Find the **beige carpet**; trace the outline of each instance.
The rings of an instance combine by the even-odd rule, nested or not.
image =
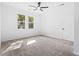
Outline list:
[[[73,49],[72,51],[73,47],[73,43],[70,41],[59,39],[51,38],[43,36],[35,36],[37,37],[32,37],[30,38],[17,40],[5,42],[2,43],[1,47],[2,47],[1,51],[1,55],[4,56],[72,56],[75,54],[72,53]]]

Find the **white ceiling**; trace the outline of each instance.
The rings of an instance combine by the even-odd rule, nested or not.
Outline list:
[[[48,10],[52,7],[53,7],[59,4],[58,2],[43,2],[42,1],[41,6],[48,6],[49,8],[43,9],[43,12],[42,12],[39,10],[34,11],[33,8],[34,7],[29,7],[29,5],[37,6],[37,3],[39,2],[6,2],[4,3],[12,6],[16,8],[22,9],[27,11],[34,12],[38,14],[45,13],[43,14],[47,13]]]

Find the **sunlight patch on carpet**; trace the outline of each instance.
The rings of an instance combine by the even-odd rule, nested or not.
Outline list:
[[[13,43],[2,53],[5,53],[9,51],[14,50],[20,48],[23,42],[24,41],[18,41]]]
[[[27,45],[30,45],[36,42],[36,40],[28,40],[27,43]]]

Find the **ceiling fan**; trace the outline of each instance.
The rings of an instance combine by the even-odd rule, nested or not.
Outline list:
[[[40,9],[38,10],[43,11],[44,8],[48,8],[48,6],[42,7],[41,6],[41,2],[36,3],[39,5],[35,6],[30,5],[28,6],[35,8],[33,9],[34,11]]]

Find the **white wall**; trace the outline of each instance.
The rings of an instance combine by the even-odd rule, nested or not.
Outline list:
[[[77,3],[75,3],[75,19],[74,32],[74,40],[75,38],[74,47],[74,53],[77,55],[79,55],[79,2]]]
[[[65,1],[63,6],[61,6],[55,5],[55,7],[53,3],[52,2],[48,9],[49,10],[44,13],[46,14],[42,14],[42,22],[41,20],[42,24],[41,25],[42,29],[41,27],[42,34],[47,36],[52,37],[63,39],[70,40],[70,41],[74,41],[74,4],[72,3],[66,2]],[[64,31],[61,29],[64,28]]]
[[[34,35],[32,36],[37,35],[41,35],[39,34],[45,35],[50,37],[61,38],[59,39],[64,39],[72,41],[74,41],[74,7],[73,5],[75,4],[67,2],[66,4],[64,1],[64,6],[60,6],[56,5],[54,6],[53,7],[54,3],[45,3],[50,7],[47,9],[45,9],[43,14],[41,15],[36,14],[36,13],[25,11],[20,9],[20,10],[15,8],[11,6],[6,4],[6,6],[4,3],[3,8],[3,13],[2,17],[3,15],[2,26],[2,41],[6,41],[6,40],[19,38],[31,36]],[[24,30],[18,30],[17,27],[17,15],[18,13],[25,14],[26,16],[26,22],[27,22],[27,15],[31,15],[35,16],[36,20],[35,18],[35,28],[31,30],[31,29],[29,30],[27,26],[28,26],[27,23],[26,23],[26,29]],[[63,31],[62,28],[66,29]]]
[[[2,14],[1,10],[2,12],[1,7],[1,2],[0,4],[0,48],[1,46],[1,19],[2,15],[1,14]]]
[[[2,6],[2,11],[3,9],[2,13],[3,11],[2,16],[3,16],[2,23],[2,36],[1,41],[7,41],[8,40],[22,38],[32,36],[39,35],[40,34],[40,30],[39,27],[40,29],[39,24],[40,16],[37,14],[28,12],[28,11],[21,10],[17,8],[17,9],[11,6],[4,3]],[[26,20],[25,23],[26,21],[25,27],[26,25],[26,29],[20,29],[22,30],[19,29],[18,31],[17,26],[17,14],[24,14],[26,16]],[[35,23],[34,21],[35,25],[34,23],[34,29],[28,29],[27,25],[28,26],[27,20],[28,22],[27,16],[31,15],[35,17]]]

